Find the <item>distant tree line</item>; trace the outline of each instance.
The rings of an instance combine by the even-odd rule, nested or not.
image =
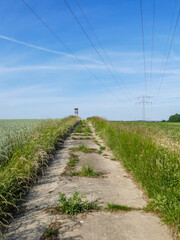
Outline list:
[[[171,115],[169,118],[168,122],[180,122],[180,114],[178,114],[176,113],[175,115]]]

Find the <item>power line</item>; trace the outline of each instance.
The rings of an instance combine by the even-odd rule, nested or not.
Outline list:
[[[109,57],[102,44],[94,30],[88,19],[81,6],[82,5],[80,5],[78,0],[75,0],[75,1],[77,5],[80,10],[83,17],[87,23],[96,40],[103,52],[107,60],[116,74],[119,80],[123,83],[123,81],[120,77],[110,58]],[[120,85],[118,81],[117,82],[117,83],[124,93],[125,95],[129,97],[130,96],[131,98],[131,95],[127,90],[123,89],[121,85]]]
[[[161,88],[164,77],[168,62],[169,58],[173,43],[176,31],[177,28],[180,15],[180,10],[179,8],[178,14],[175,25],[171,41],[168,53],[166,60],[165,65],[161,78],[159,86],[157,93],[156,98],[157,99]]]
[[[104,65],[106,69],[109,73],[115,82],[117,83],[117,81],[113,74],[111,69],[109,67],[104,60],[104,59],[96,47],[92,41],[84,28],[80,22],[72,9],[68,3],[67,0],[64,0],[65,3],[67,7],[77,23],[87,39],[89,41],[91,45],[94,49],[97,54]]]
[[[152,45],[151,50],[151,60],[150,75],[150,85],[149,83],[150,87],[150,90],[149,90],[151,93],[151,87],[152,77],[152,73],[153,61],[154,47],[154,33],[155,19],[155,0],[153,2],[153,17],[152,32],[152,42],[151,47]]]
[[[141,24],[142,38],[142,42],[143,54],[144,68],[144,72],[145,86],[145,92],[147,92],[147,83],[146,68],[146,62],[145,53],[144,38],[144,32],[143,17],[143,13],[142,4],[142,0],[140,0],[140,6],[141,20]]]
[[[111,91],[100,79],[90,70],[84,62],[82,62],[80,58],[67,46],[64,42],[56,33],[35,11],[25,0],[21,0],[30,11],[37,17],[40,21],[51,33],[64,47],[65,49],[69,51],[80,64],[84,66],[84,67],[93,77],[94,78],[101,84],[105,87],[107,91],[108,91],[120,100],[122,101],[123,100],[118,97],[120,96],[118,96]]]
[[[168,44],[170,36],[171,30],[172,30],[173,22],[174,17],[177,4],[177,0],[176,0],[174,4],[173,12],[169,28],[168,32],[168,36],[167,37],[166,42],[163,53],[163,59],[161,65],[160,71],[160,75],[159,77],[161,78],[163,70],[164,63],[165,63],[166,54],[168,46]],[[154,96],[156,94],[155,92]]]

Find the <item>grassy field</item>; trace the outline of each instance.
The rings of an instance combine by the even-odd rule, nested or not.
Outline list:
[[[110,122],[97,117],[87,119],[93,124],[98,135],[105,140],[105,142],[113,152],[117,160],[122,161],[125,167],[134,177],[142,186],[150,200],[146,209],[148,211],[154,211],[160,213],[164,221],[175,228],[175,229],[179,233],[180,212],[180,163],[179,142],[180,123],[158,123],[124,122]],[[159,141],[162,137],[163,141]],[[173,147],[177,144],[177,148]]]
[[[7,141],[1,149],[0,174],[0,227],[5,225],[7,222],[7,218],[12,215],[13,210],[17,208],[17,204],[20,200],[23,195],[28,191],[30,185],[36,180],[38,175],[42,173],[44,167],[48,164],[59,145],[63,142],[64,139],[73,128],[75,124],[77,124],[80,119],[74,116],[66,118],[59,120],[42,120],[44,121],[34,120],[36,121],[30,120],[20,121],[18,127],[18,121],[14,120],[14,121],[5,122],[6,129],[5,133],[6,135],[8,131],[8,126],[12,126],[9,129],[12,128],[11,133],[9,132]],[[1,121],[1,128],[4,132],[3,124]]]
[[[29,134],[39,125],[46,120],[34,119],[18,119],[16,120],[0,120],[0,162],[1,160],[2,154],[4,154],[8,151],[10,150],[11,143],[17,139],[17,140],[23,138],[25,134]]]
[[[138,133],[138,132],[142,134],[152,138],[155,143],[156,141],[156,143],[169,148],[173,150],[180,150],[180,123],[162,122],[112,122],[115,124],[117,123],[118,125],[116,126],[119,126],[124,129],[127,129],[127,131],[131,131]]]

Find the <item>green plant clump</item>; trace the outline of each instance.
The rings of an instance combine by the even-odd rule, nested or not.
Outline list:
[[[75,134],[83,134],[85,136],[90,136],[92,132],[90,128],[87,124],[85,120],[83,120],[83,122],[82,120],[80,124],[76,129]]]
[[[108,203],[105,207],[105,210],[110,211],[130,211],[133,209],[130,207],[126,206],[112,203]]]
[[[167,148],[156,143],[145,127],[148,124],[140,123],[118,123],[110,122],[98,117],[94,117],[89,119],[101,138],[103,138],[106,144],[113,152],[116,159],[122,161],[127,170],[131,172],[136,180],[140,182],[148,195],[152,200],[149,207],[151,210],[161,212],[164,221],[178,229],[180,218],[180,182],[179,173],[180,161],[179,163],[180,156],[179,152]],[[164,126],[165,123],[159,123]]]
[[[101,177],[106,173],[102,172],[95,172],[93,167],[91,165],[85,166],[87,165],[83,165],[81,169],[81,171],[66,171],[61,174],[61,176],[70,176],[74,177],[72,176],[87,177]]]
[[[87,146],[83,144],[80,145],[76,147],[71,148],[70,150],[75,151],[80,151],[84,153],[90,153],[92,149]]]
[[[44,235],[44,236],[48,238],[48,237],[57,236],[58,235],[58,231],[56,230],[54,230],[50,228],[46,228]]]
[[[88,202],[88,200],[84,200],[82,199],[86,197],[83,195],[81,195],[77,192],[75,192],[71,198],[70,196],[69,200],[65,195],[64,193],[59,193],[59,197],[61,198],[59,200],[60,204],[61,205],[56,208],[62,212],[62,213],[67,214],[73,215],[77,215],[78,213],[87,212],[91,210],[98,210],[99,208],[96,204],[92,202]]]
[[[69,167],[73,167],[79,162],[79,158],[78,155],[76,155],[72,153],[70,153],[70,155],[69,160],[67,164]]]
[[[98,150],[98,154],[102,154],[103,150],[105,150],[105,147],[100,145],[100,149]]]
[[[93,167],[89,164],[88,166],[83,165],[81,171],[81,176],[98,177],[100,174],[96,172],[95,172]]]

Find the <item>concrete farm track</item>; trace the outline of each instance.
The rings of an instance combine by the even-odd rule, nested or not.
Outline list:
[[[59,150],[55,158],[45,172],[43,176],[33,188],[29,192],[22,207],[23,211],[12,221],[5,236],[9,240],[39,240],[48,226],[54,224],[58,227],[58,237],[51,239],[56,239],[67,240],[74,239],[78,240],[82,239],[89,240],[171,240],[172,237],[167,226],[162,224],[159,218],[154,214],[145,212],[141,209],[147,204],[146,199],[143,193],[124,169],[120,162],[112,161],[113,156],[111,152],[106,148],[100,156],[96,151],[89,153],[76,152],[81,160],[76,167],[78,170],[82,164],[91,164],[95,170],[105,172],[105,177],[101,178],[74,177],[68,176],[61,176],[65,168],[68,161],[70,148],[83,144],[89,147],[99,149],[99,146],[95,144],[93,137],[101,144],[104,145],[101,139],[95,135],[92,125],[93,136],[89,140],[84,139],[78,140],[72,139],[75,133],[72,133],[64,143],[63,148]],[[96,201],[100,206],[104,206],[108,203],[114,203],[128,206],[135,209],[130,211],[109,212],[102,210],[96,212],[82,213],[76,216],[70,216],[50,213],[44,209],[58,205],[59,192],[65,193],[69,197],[73,195],[75,191],[85,195],[89,201]]]

